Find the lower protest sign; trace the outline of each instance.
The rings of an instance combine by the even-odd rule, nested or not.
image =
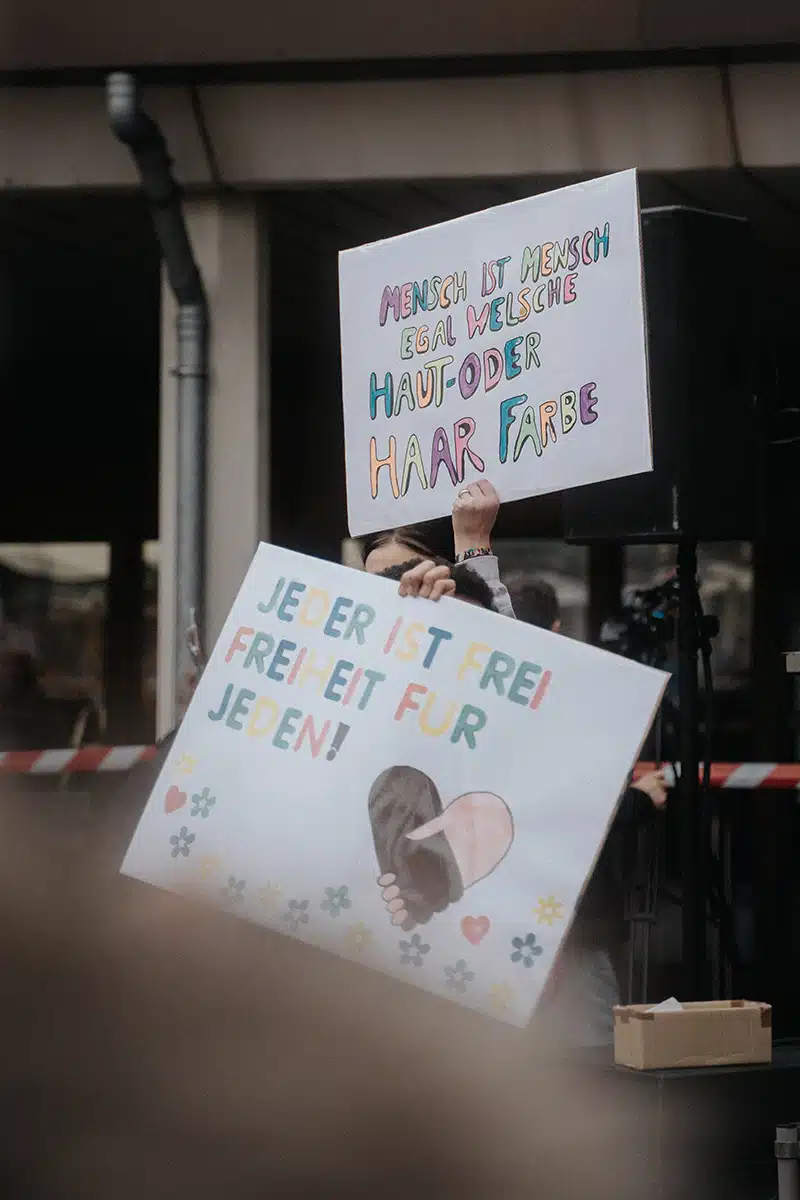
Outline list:
[[[512,1023],[527,1023],[566,932],[665,684],[663,673],[448,597],[440,602],[399,597],[396,583],[264,544],[258,549],[126,855],[122,872],[174,892],[200,892],[233,912]]]

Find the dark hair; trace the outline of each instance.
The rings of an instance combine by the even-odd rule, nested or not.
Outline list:
[[[470,600],[488,610],[494,610],[494,602],[492,592],[486,581],[466,564],[454,565],[444,558],[436,557],[431,560],[436,565],[444,565],[448,566],[456,586],[455,597]],[[394,565],[378,573],[382,577],[399,581],[404,573],[416,565],[420,559],[411,559],[403,563]]]
[[[451,560],[454,552],[452,525],[449,517],[419,524],[385,530],[367,535],[360,540],[360,549],[363,563],[374,550],[386,545],[393,544],[402,545],[422,558]]]
[[[451,573],[456,585],[456,597],[472,600],[482,607],[488,610],[494,610],[494,598],[488,583],[479,574],[466,564],[457,564],[452,568]]]
[[[511,582],[509,586],[516,618],[526,623],[550,630],[560,618],[560,607],[555,589],[545,580],[538,577],[524,579],[516,586]]]

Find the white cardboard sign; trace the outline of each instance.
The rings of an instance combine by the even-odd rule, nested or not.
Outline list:
[[[487,475],[503,502],[652,470],[640,227],[636,172],[632,170],[533,197],[340,254],[342,369],[349,527],[353,536],[443,516],[451,511],[458,489],[466,483]]]
[[[400,599],[396,583],[267,545],[260,545],[125,857],[124,873],[175,892],[200,891],[232,912],[520,1026],[527,1023],[566,931],[667,678],[664,674],[556,634],[530,627],[458,600]]]

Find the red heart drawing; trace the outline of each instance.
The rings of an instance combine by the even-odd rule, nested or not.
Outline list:
[[[181,790],[173,784],[168,790],[165,797],[165,811],[169,814],[179,809],[185,805],[187,801],[187,793]]]
[[[477,945],[489,932],[491,923],[488,917],[482,916],[476,918],[467,916],[461,920],[461,930],[466,939],[473,945]]]

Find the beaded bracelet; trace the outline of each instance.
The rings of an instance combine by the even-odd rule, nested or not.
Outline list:
[[[456,555],[456,564],[463,563],[478,557],[491,556],[492,552],[491,548],[486,546],[478,546],[480,547],[471,548]]]

